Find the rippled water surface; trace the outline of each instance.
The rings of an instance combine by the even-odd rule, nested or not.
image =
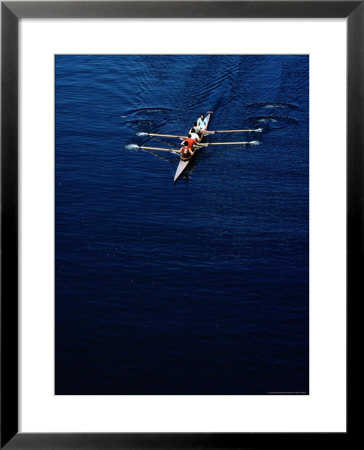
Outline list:
[[[233,394],[308,393],[308,218],[309,183],[308,112],[308,56],[63,56],[59,55],[56,61],[56,394]],[[211,146],[201,150],[185,175],[174,185],[173,178],[179,157],[167,152],[148,152],[136,149],[137,144],[176,149],[180,141],[167,138],[149,138],[139,133],[185,134],[199,114],[214,110],[209,129],[262,128],[260,133],[222,134],[207,138],[211,142],[257,140],[259,145]]]

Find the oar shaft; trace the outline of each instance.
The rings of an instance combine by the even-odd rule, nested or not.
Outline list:
[[[177,152],[177,150],[173,150],[162,148],[155,147],[143,146],[138,147],[142,149],[154,150],[170,152]]]
[[[258,130],[252,129],[239,129],[237,130],[219,130],[212,132],[215,133],[227,133],[244,132],[254,132]]]
[[[186,139],[186,137],[182,136],[174,135],[164,134],[148,133],[149,136],[162,137],[170,137],[175,138]]]
[[[212,143],[200,143],[199,145],[205,146],[216,145],[234,145],[249,144],[253,142],[245,141],[241,141],[243,142],[230,142]]]

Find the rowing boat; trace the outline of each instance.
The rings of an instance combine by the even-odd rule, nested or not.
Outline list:
[[[228,141],[220,142],[210,142],[204,143],[202,142],[205,136],[206,135],[202,135],[201,140],[199,144],[195,145],[195,150],[189,159],[185,160],[182,159],[182,155],[180,155],[180,159],[174,178],[174,182],[176,182],[184,172],[196,153],[201,148],[209,146],[214,146],[239,145],[239,146],[251,144],[252,145],[258,145],[260,141],[240,141],[226,142]],[[246,129],[222,130],[208,131],[207,134],[223,133],[260,132],[262,131],[262,128],[254,129]],[[133,148],[137,147],[143,150],[148,150],[168,152],[177,154],[181,154],[181,150],[172,149],[168,148],[152,147],[148,146],[135,146],[134,144]],[[137,134],[141,135],[155,137],[166,137],[182,139],[184,141],[186,138],[179,135],[166,134],[152,133],[147,133],[143,132]],[[205,130],[207,130],[209,126],[210,121],[213,111],[208,111],[205,119],[206,121],[206,125]]]
[[[194,148],[196,148],[193,155],[188,160],[184,160],[180,159],[179,164],[176,171],[174,179],[175,183],[178,179],[186,169],[189,164],[199,149],[204,147],[201,145],[199,145]],[[206,126],[205,130],[209,129],[208,128],[211,116],[213,113],[212,111],[208,111],[206,118],[207,125]],[[203,135],[201,141],[202,142],[204,138],[204,136]]]

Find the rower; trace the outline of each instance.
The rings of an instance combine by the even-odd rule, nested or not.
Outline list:
[[[193,156],[194,152],[186,145],[187,146],[183,146],[179,151],[180,154],[181,152],[181,160],[186,161],[190,159]]]
[[[190,129],[189,133],[196,133],[198,135],[199,139],[201,139],[203,135],[203,134],[200,128],[197,124],[197,121],[196,121],[191,129]],[[195,131],[192,131],[193,130]]]
[[[206,129],[207,125],[207,119],[203,117],[205,116],[202,114],[201,113],[200,117],[197,122],[197,126],[199,126],[202,132],[203,131]]]
[[[187,146],[189,149],[193,150],[193,148],[198,142],[193,138],[192,137],[191,133],[189,133],[187,138],[186,138],[182,144],[183,146]]]
[[[193,157],[194,151],[194,147],[197,143],[197,141],[196,140],[192,138],[191,134],[189,133],[187,138],[186,138],[182,144],[182,148],[178,151],[181,153],[181,159],[185,159],[183,160],[190,159],[192,155]]]
[[[200,132],[201,131],[199,125],[198,127],[197,122],[198,121],[194,122],[193,126],[190,130],[189,133],[191,133],[194,128],[195,132],[195,133],[199,134]]]
[[[191,128],[190,132],[188,133],[190,134],[192,139],[196,140],[197,144],[198,143],[200,142],[201,138],[195,128]]]

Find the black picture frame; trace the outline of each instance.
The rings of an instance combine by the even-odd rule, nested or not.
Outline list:
[[[1,1],[1,8],[1,448],[12,449],[68,449],[139,448],[269,448],[276,446],[295,449],[299,445],[308,446],[313,440],[317,446],[327,443],[328,437],[334,437],[336,443],[345,448],[352,430],[349,423],[350,409],[347,416],[347,432],[343,433],[78,433],[18,433],[18,223],[18,23],[20,18],[186,18],[191,17],[191,11],[184,1],[69,1],[65,2],[59,1]],[[197,1],[193,3],[193,17],[201,18],[347,18],[347,231],[347,301],[363,298],[361,276],[364,272],[363,253],[363,194],[364,102],[364,1],[293,1],[238,1]]]

